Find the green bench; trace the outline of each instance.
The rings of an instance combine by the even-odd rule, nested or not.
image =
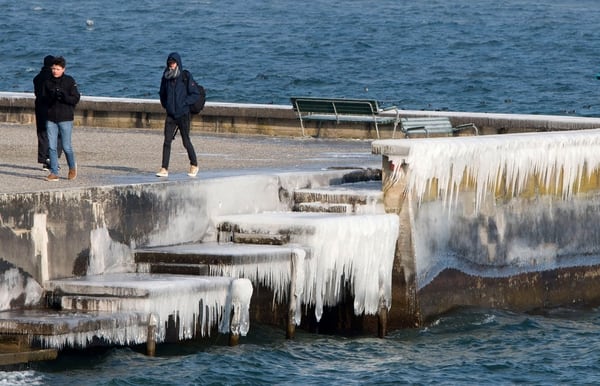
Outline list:
[[[304,121],[334,121],[338,123],[343,122],[358,122],[373,123],[377,133],[377,138],[380,138],[379,129],[379,125],[388,124],[394,124],[394,133],[400,120],[399,115],[399,111],[395,106],[387,107],[384,109],[380,108],[376,100],[358,99],[336,98],[298,97],[292,97],[291,102],[296,113],[300,121],[303,137],[305,133]],[[386,111],[395,111],[395,114],[385,115],[379,114]]]
[[[479,134],[478,128],[472,123],[468,123],[455,126],[453,127],[448,117],[417,117],[413,118],[401,118],[400,123],[400,130],[404,133],[407,138],[414,134],[420,134],[429,137],[430,134],[438,135],[442,134],[447,135],[453,135],[457,132],[468,129],[472,129],[475,135]]]

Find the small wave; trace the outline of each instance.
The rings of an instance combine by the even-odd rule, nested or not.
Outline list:
[[[14,386],[25,385],[30,386],[41,385],[45,385],[44,377],[35,372],[36,371],[28,370],[26,371],[13,371],[15,372],[0,371],[0,385]]]

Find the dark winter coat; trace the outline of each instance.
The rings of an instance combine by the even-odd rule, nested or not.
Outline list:
[[[50,67],[44,66],[37,75],[33,78],[34,92],[36,99],[35,98],[36,109],[38,106],[42,106],[46,107],[45,103],[45,99],[42,97],[43,93],[43,89],[46,81],[52,78],[52,72]]]
[[[80,94],[75,81],[71,76],[63,74],[61,77],[57,78],[52,77],[45,82],[43,93],[43,97],[48,105],[48,120],[53,122],[74,121],[74,109],[80,99]]]
[[[178,118],[190,112],[189,107],[195,103],[200,96],[199,91],[194,87],[190,87],[194,80],[191,73],[187,82],[183,79],[183,68],[181,58],[178,53],[174,52],[167,56],[176,60],[180,73],[176,78],[170,79],[165,78],[164,73],[162,78],[159,93],[161,104],[166,111],[168,115],[174,118]],[[169,70],[167,66],[165,73]]]

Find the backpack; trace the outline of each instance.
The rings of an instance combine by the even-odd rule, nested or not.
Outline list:
[[[199,114],[203,109],[205,105],[206,97],[206,93],[204,87],[200,85],[194,81],[193,86],[197,87],[200,95],[198,99],[194,104],[190,106],[190,114]],[[184,70],[182,74],[183,74],[183,79],[189,89],[189,80],[191,76],[187,70]]]

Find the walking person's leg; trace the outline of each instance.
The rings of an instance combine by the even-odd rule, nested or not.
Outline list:
[[[183,145],[186,149],[190,163],[190,169],[188,173],[189,176],[196,176],[198,169],[198,165],[196,153],[190,138],[190,115],[186,114],[178,120],[178,123],[181,134]]]
[[[77,174],[77,169],[74,151],[72,145],[72,139],[73,121],[63,121],[58,124],[59,128],[59,131],[62,143],[63,151],[66,157],[69,169],[68,179],[75,179]],[[57,140],[58,143],[58,137]]]
[[[48,142],[50,163],[50,174],[47,178],[48,181],[58,181],[58,168],[57,145],[57,140],[59,128],[57,123],[51,121],[47,121],[46,124],[48,138]]]
[[[36,106],[36,129],[38,144],[38,148],[37,157],[38,163],[42,164],[45,169],[49,169],[49,151],[48,138],[46,124],[47,114],[38,110],[41,108]]]
[[[57,157],[60,159],[63,152],[62,139],[61,140],[60,130],[59,133],[57,141]]]
[[[171,145],[175,131],[176,127],[177,127],[176,122],[173,118],[168,115],[165,120],[164,133],[164,138],[162,154],[161,169],[156,175],[160,177],[167,177],[170,159]]]

